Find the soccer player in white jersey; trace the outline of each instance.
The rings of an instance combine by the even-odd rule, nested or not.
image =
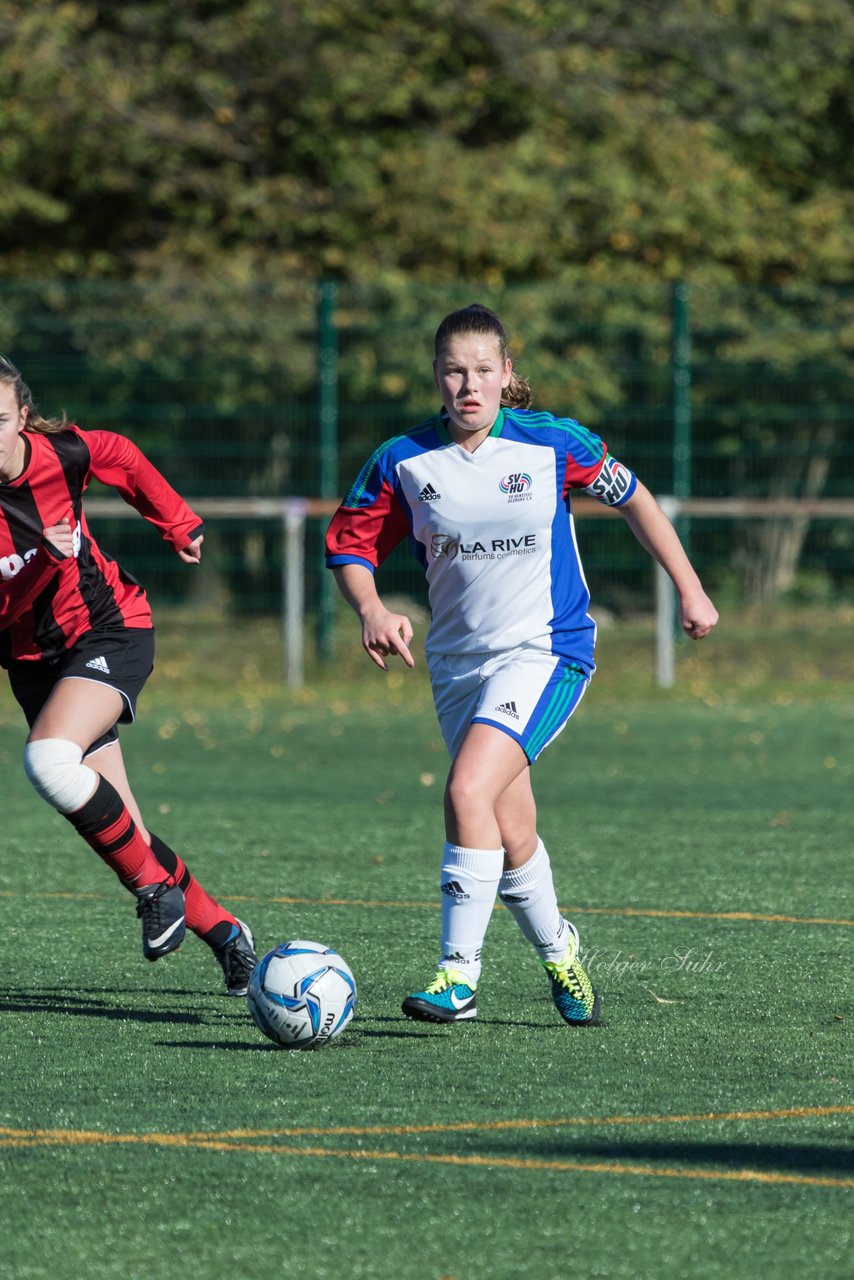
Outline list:
[[[413,667],[411,620],[386,608],[375,586],[375,571],[396,544],[408,537],[426,573],[432,619],[425,646],[437,714],[452,761],[445,793],[446,840],[441,868],[442,937],[440,958],[432,981],[403,1001],[403,1013],[414,1019],[443,1023],[474,1019],[483,943],[496,895],[510,911],[546,969],[557,1010],[569,1025],[593,1025],[600,1020],[600,999],[579,959],[579,931],[560,914],[547,850],[539,837],[529,769],[541,751],[560,733],[582,698],[594,670],[595,625],[588,613],[589,595],[577,548],[570,506],[570,490],[580,490],[619,510],[641,544],[668,572],[678,592],[682,629],[695,640],[709,634],[718,617],[668,518],[630,470],[610,456],[603,441],[571,419],[531,410],[531,387],[513,371],[503,324],[494,312],[475,304],[446,316],[436,333],[434,375],[444,407],[432,420],[382,445],[367,462],[332,521],[327,536],[327,563],[361,622],[363,648],[381,669],[392,654]]]

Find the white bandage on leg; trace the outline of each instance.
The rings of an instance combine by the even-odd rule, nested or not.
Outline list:
[[[83,806],[93,795],[98,782],[98,774],[90,768],[82,764],[82,749],[76,744],[67,740],[51,738],[27,743],[24,752],[24,768],[27,778],[41,797],[63,814],[71,813]]]

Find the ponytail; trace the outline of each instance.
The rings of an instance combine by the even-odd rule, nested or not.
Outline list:
[[[527,409],[531,407],[533,398],[531,386],[528,381],[512,371],[509,386],[502,391],[501,404],[506,407]]]

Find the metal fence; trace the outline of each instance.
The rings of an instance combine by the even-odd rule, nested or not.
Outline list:
[[[630,288],[580,282],[570,286],[483,287],[367,286],[285,280],[242,292],[214,281],[138,285],[50,281],[2,285],[0,348],[20,366],[45,414],[65,413],[81,426],[115,429],[132,437],[190,500],[200,497],[337,497],[378,442],[424,419],[437,407],[431,369],[433,333],[445,312],[476,299],[496,308],[505,320],[516,365],[533,383],[536,406],[579,419],[606,439],[613,453],[635,469],[654,492],[683,498],[844,498],[854,496],[854,421],[851,374],[854,363],[854,292],[838,288],[730,289],[683,285]],[[743,599],[780,593],[822,602],[854,595],[854,530],[851,519],[754,522],[726,516],[680,526],[700,571],[713,589]],[[283,572],[280,521],[254,517],[210,522],[207,589],[225,610],[278,612]],[[587,521],[581,550],[595,600],[615,612],[648,611],[654,597],[651,565],[619,522]],[[105,517],[97,525],[101,542],[166,601],[179,601],[187,588],[167,550],[139,523]],[[322,645],[329,633],[331,594],[321,563],[322,519],[309,521],[304,585],[308,610],[318,618]],[[386,591],[423,598],[421,575],[405,548],[385,568]]]

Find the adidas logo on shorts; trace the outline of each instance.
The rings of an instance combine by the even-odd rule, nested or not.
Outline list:
[[[498,705],[495,707],[495,711],[515,719],[519,719],[515,701],[511,700]]]
[[[437,500],[441,498],[441,494],[428,482],[420,492],[417,499],[422,502],[429,502]]]
[[[106,674],[110,674],[110,669],[105,659],[101,655],[86,662],[85,667],[100,671]]]

